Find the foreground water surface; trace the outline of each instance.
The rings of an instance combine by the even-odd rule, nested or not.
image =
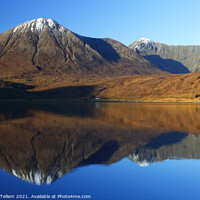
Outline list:
[[[53,199],[79,199],[78,194],[83,199],[107,200],[116,199],[166,200],[173,199],[191,200],[199,199],[200,193],[199,187],[200,179],[200,104],[154,104],[120,103],[102,103],[98,102],[88,103],[41,102],[29,103],[22,102],[14,103],[0,103],[0,195],[6,195],[10,199],[23,198],[48,199],[48,195]],[[65,195],[75,195],[70,197]]]

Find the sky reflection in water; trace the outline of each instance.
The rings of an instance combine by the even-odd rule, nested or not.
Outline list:
[[[92,195],[92,199],[198,199],[200,192],[198,187],[200,178],[199,172],[200,166],[200,142],[199,131],[200,105],[156,104],[93,103],[33,103],[28,105],[18,103],[17,105],[1,104],[0,123],[0,167],[5,170],[0,170],[0,194],[6,194],[88,194]]]

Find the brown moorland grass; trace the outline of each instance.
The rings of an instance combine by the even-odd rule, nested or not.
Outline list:
[[[92,97],[99,97],[103,100],[125,101],[144,102],[199,102],[200,98],[200,72],[193,72],[195,73],[183,74],[155,75],[136,75],[116,77],[104,78],[92,78],[88,79],[84,78],[79,78],[75,79],[63,76],[59,77],[55,77],[47,76],[42,78],[34,79],[31,81],[20,79],[21,80],[12,79],[8,81],[12,82],[17,82],[26,85],[35,87],[32,89],[27,89],[31,94],[30,98],[36,98],[40,97],[44,98],[63,99],[88,99]],[[7,92],[10,94],[10,91]]]
[[[101,96],[105,98],[113,99],[118,100],[135,101],[150,102],[198,102],[200,99],[200,75],[199,71],[194,73],[173,75],[153,75],[149,76],[145,75],[138,75],[123,77],[116,78],[112,78],[98,85],[95,92],[97,96]]]

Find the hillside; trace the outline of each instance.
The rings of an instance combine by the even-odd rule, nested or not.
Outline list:
[[[71,100],[95,100],[96,97],[98,100],[109,101],[107,100],[119,101],[150,102],[200,102],[200,72],[193,72],[195,73],[184,74],[158,75],[138,75],[115,77],[106,78],[99,80],[94,79],[86,81],[85,80],[78,82],[74,83],[60,82],[53,83],[42,89],[38,87],[31,89],[26,90],[17,88],[0,88],[0,99],[49,99],[56,100],[54,99]],[[52,89],[47,89],[50,87]]]
[[[196,72],[194,73],[173,75],[162,75],[164,76],[155,75],[149,76],[145,75],[124,77],[116,78],[112,78],[99,85],[96,89],[96,95],[101,96],[105,98],[120,100],[136,101],[161,102],[200,102],[200,72]]]

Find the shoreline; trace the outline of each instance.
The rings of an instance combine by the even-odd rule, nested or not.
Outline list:
[[[33,102],[56,102],[73,103],[126,103],[143,104],[200,104],[200,102],[184,101],[180,102],[166,101],[137,101],[119,100],[114,100],[110,99],[106,100],[99,100],[81,99],[4,99],[6,100],[0,99],[0,102],[13,102],[11,103],[26,102],[28,103]]]

